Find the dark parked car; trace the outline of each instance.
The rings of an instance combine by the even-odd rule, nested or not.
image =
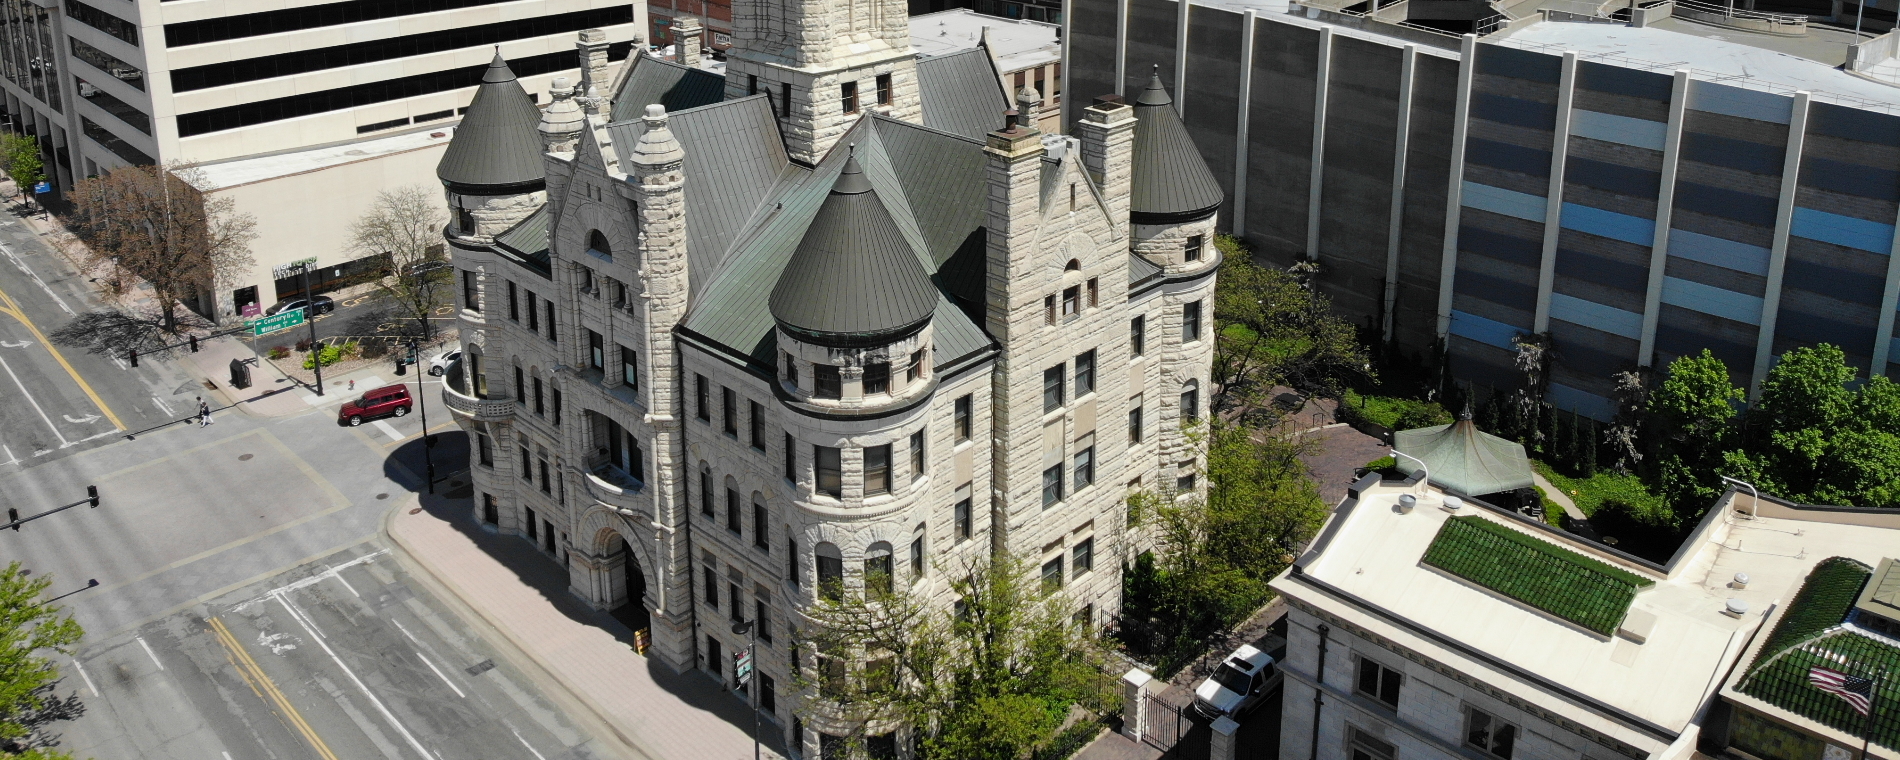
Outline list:
[[[392,385],[368,391],[360,398],[344,403],[339,411],[339,424],[347,424],[351,426],[360,426],[364,421],[385,416],[401,417],[409,413],[412,406],[412,400],[407,387],[403,385]]]
[[[319,295],[314,298],[314,306],[306,312],[306,317],[312,317],[333,312],[336,308],[334,300],[330,296]],[[277,302],[267,310],[265,314],[272,315],[293,309],[304,308],[308,305],[304,299],[296,298]]]

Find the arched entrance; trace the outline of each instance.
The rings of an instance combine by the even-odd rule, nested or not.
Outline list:
[[[648,628],[650,624],[650,614],[645,604],[646,581],[636,555],[624,537],[619,539],[619,550],[622,562],[624,596],[620,604],[610,612],[619,621],[635,631]]]

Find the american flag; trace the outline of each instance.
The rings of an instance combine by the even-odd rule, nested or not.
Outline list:
[[[1836,695],[1846,701],[1860,714],[1866,715],[1870,712],[1873,693],[1873,681],[1867,678],[1849,675],[1839,671],[1817,666],[1809,668],[1809,682],[1821,691]]]

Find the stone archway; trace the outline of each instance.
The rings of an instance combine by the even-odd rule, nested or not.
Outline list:
[[[617,604],[610,612],[615,618],[635,631],[650,628],[651,615],[646,603],[647,580],[638,559],[631,546],[624,537],[618,537],[617,553],[621,560],[621,575],[618,586],[623,592]]]

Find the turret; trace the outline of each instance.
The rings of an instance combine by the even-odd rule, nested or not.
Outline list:
[[[1133,249],[1173,274],[1212,267],[1215,218],[1225,196],[1186,130],[1159,75],[1158,68],[1134,103],[1135,124],[1132,157],[1130,220],[1133,226]]]
[[[542,114],[538,129],[542,137],[544,148],[547,152],[571,154],[586,122],[580,107],[574,100],[575,90],[568,78],[562,77],[553,80],[550,89],[551,104]]]
[[[545,167],[542,162],[543,142],[536,128],[543,116],[498,51],[483,77],[482,82],[437,167],[438,179],[443,183],[454,220],[448,231],[451,242],[461,239],[484,244],[530,215],[545,202]]]

